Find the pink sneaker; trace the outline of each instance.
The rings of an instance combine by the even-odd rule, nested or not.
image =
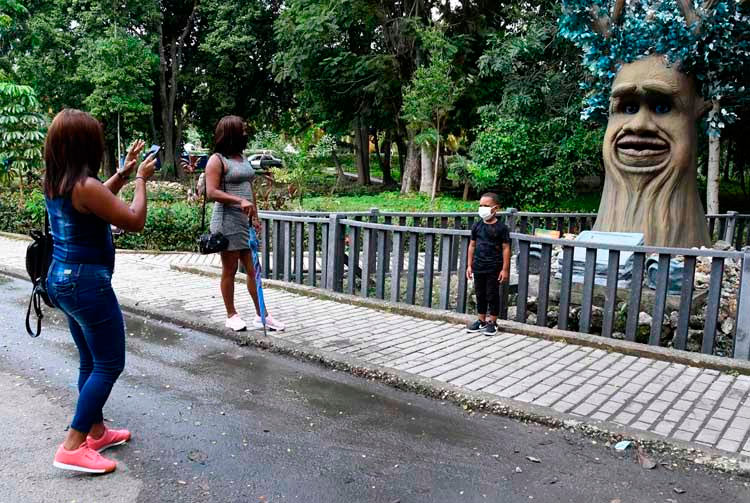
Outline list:
[[[105,430],[103,435],[99,439],[95,439],[89,435],[86,440],[86,442],[94,451],[101,452],[106,449],[111,447],[123,444],[131,439],[131,433],[125,429],[110,429],[105,426]]]
[[[116,468],[116,462],[109,460],[87,445],[85,441],[76,449],[71,451],[66,449],[61,445],[58,449],[54,457],[53,466],[61,469],[96,474],[100,474],[113,472]]]
[[[266,326],[269,330],[274,331],[285,331],[285,324],[279,321],[274,319],[269,313],[266,317]],[[253,322],[254,328],[259,329],[263,327],[262,318],[258,315],[256,315]]]

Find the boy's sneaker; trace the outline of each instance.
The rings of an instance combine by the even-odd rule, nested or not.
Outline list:
[[[97,474],[113,472],[117,466],[115,462],[104,457],[95,450],[88,446],[85,441],[76,449],[71,451],[67,450],[61,445],[56,452],[53,463],[54,466],[61,469]]]
[[[472,323],[468,325],[466,329],[467,333],[476,333],[480,332],[487,326],[486,322],[479,320],[477,320]]]
[[[486,336],[492,336],[497,334],[497,328],[495,323],[493,322],[488,322],[484,327],[482,330],[482,334]]]

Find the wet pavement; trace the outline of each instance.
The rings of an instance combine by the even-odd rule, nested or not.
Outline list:
[[[221,502],[425,502],[429,501],[570,502],[748,502],[750,494],[747,481],[683,466],[660,465],[651,471],[580,435],[498,417],[465,413],[454,405],[430,400],[309,364],[236,345],[233,341],[139,318],[127,316],[128,350],[126,368],[104,412],[114,425],[129,427],[135,436],[130,444],[107,451],[120,465],[113,475],[95,477],[61,472],[51,467],[51,458],[74,408],[77,353],[59,312],[50,312],[40,339],[30,339],[22,328],[30,284],[0,277],[0,424],[4,424],[0,445],[0,502],[66,501]]]

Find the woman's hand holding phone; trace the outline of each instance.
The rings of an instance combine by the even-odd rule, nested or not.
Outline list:
[[[124,162],[124,166],[121,172],[126,177],[130,175],[135,168],[137,163],[137,160],[141,152],[145,145],[145,142],[142,140],[136,140],[131,144],[129,148]]]
[[[153,176],[155,170],[156,162],[156,158],[155,154],[151,154],[144,159],[138,167],[137,176],[142,177],[147,180]]]

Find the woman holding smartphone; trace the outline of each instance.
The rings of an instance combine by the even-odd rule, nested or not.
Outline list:
[[[255,176],[255,170],[243,156],[243,152],[247,145],[248,137],[243,119],[237,116],[225,116],[217,124],[214,137],[215,154],[208,161],[205,172],[206,198],[215,201],[210,227],[211,233],[220,232],[230,241],[227,250],[221,252],[222,272],[220,287],[227,314],[226,327],[234,331],[246,330],[246,323],[237,312],[234,301],[234,285],[239,262],[243,264],[246,271],[248,291],[254,303],[256,312],[253,322],[254,328],[262,328],[255,276],[249,241],[251,224],[259,231],[260,227],[252,189],[252,182]],[[272,330],[284,331],[284,324],[273,318],[270,314],[266,314],[266,326]]]
[[[79,395],[73,419],[64,441],[54,456],[54,466],[62,469],[93,473],[106,473],[114,471],[117,463],[100,455],[104,449],[127,442],[131,436],[129,430],[108,428],[103,421],[102,409],[125,363],[125,336],[123,315],[111,284],[115,255],[110,226],[114,225],[127,231],[136,232],[143,230],[146,219],[146,182],[154,173],[155,159],[149,156],[138,166],[133,201],[129,206],[116,196],[133,172],[144,143],[138,140],[130,147],[122,169],[103,183],[98,178],[104,150],[104,138],[101,124],[87,113],[78,110],[64,109],[54,118],[46,136],[44,151],[45,164],[44,187],[46,204],[53,241],[53,252],[47,282],[50,299],[66,316],[71,334],[79,352],[80,362],[78,384]]]

